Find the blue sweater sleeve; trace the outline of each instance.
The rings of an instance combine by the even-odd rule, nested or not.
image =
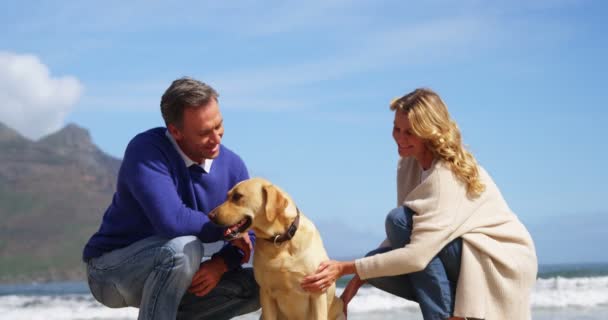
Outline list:
[[[131,193],[143,210],[158,235],[163,237],[170,238],[187,235],[195,235],[214,234],[218,231],[211,232],[212,229],[218,230],[204,213],[186,207],[178,193],[171,175],[168,159],[161,146],[155,145],[153,141],[133,141],[127,148],[121,170],[128,176],[124,179]],[[203,232],[208,228],[210,232]]]

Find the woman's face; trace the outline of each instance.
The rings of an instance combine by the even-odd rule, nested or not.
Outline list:
[[[398,152],[401,157],[409,157],[413,156],[419,159],[427,152],[424,140],[418,137],[413,133],[407,113],[396,109],[393,130],[393,137],[398,147]]]

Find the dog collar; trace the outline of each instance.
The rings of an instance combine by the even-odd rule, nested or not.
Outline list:
[[[288,228],[285,233],[280,234],[276,234],[276,235],[269,239],[264,239],[271,242],[272,242],[276,245],[277,245],[283,242],[291,240],[294,236],[298,228],[299,224],[300,216],[300,212],[298,208],[296,206],[297,213],[296,217],[293,222],[292,222]]]

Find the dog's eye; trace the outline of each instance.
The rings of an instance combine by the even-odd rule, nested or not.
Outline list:
[[[231,197],[231,200],[236,202],[237,201],[242,198],[242,194],[238,193],[233,193]]]

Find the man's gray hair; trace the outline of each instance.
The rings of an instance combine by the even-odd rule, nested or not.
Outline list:
[[[213,98],[217,103],[219,95],[212,87],[198,80],[188,77],[183,77],[172,82],[172,83],[162,96],[160,105],[162,115],[166,125],[172,124],[179,128],[182,126],[183,116],[184,109],[192,107],[201,107],[206,106]]]

